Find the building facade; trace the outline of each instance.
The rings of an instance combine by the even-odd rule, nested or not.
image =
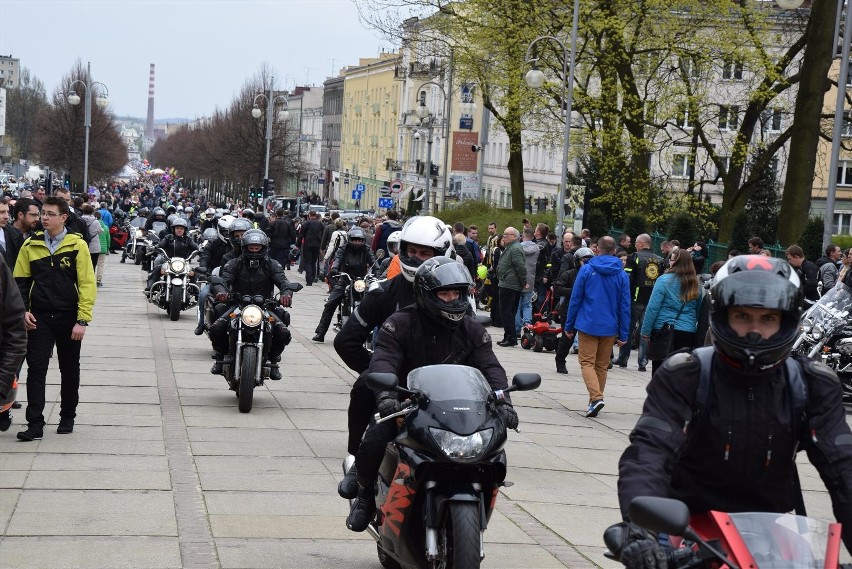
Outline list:
[[[325,180],[325,176],[321,164],[321,147],[323,116],[323,95],[324,89],[320,87],[296,87],[288,97],[289,123],[297,128],[297,175],[292,179],[288,181],[288,190],[292,191],[297,190],[308,195],[316,193],[322,197]]]
[[[323,94],[322,136],[320,162],[325,178],[323,197],[330,201],[339,201],[341,196],[338,190],[340,183],[340,153],[344,91],[344,77],[340,76],[328,79],[324,82]]]
[[[8,56],[0,55],[0,86],[9,89],[17,88],[20,84],[20,60],[9,55]]]

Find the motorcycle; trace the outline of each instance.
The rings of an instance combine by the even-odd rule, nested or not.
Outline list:
[[[175,257],[169,258],[163,249],[157,249],[166,259],[160,270],[162,278],[151,286],[149,294],[149,302],[156,305],[160,308],[166,310],[172,321],[177,321],[182,311],[197,305],[199,289],[198,285],[190,280],[195,274],[190,268],[190,263],[199,252],[194,252],[186,259]]]
[[[440,364],[418,368],[408,374],[408,389],[399,387],[395,374],[373,373],[365,379],[372,390],[403,392],[409,397],[409,404],[400,411],[383,418],[376,418],[377,423],[399,419],[402,431],[388,447],[377,478],[376,517],[366,529],[377,543],[379,562],[386,568],[477,569],[484,556],[484,533],[493,511],[499,488],[508,484],[505,480],[507,466],[504,448],[507,438],[506,426],[497,411],[497,405],[507,392],[537,389],[541,382],[540,374],[522,373],[514,376],[511,387],[495,394],[479,370],[465,366]],[[344,475],[355,462],[350,454],[343,464]]]
[[[339,332],[357,306],[359,305],[367,289],[368,284],[366,279],[373,276],[368,271],[368,277],[361,277],[353,279],[348,273],[341,273],[328,277],[331,279],[339,279],[345,282],[344,295],[342,300],[338,307],[334,327],[335,331]]]
[[[148,272],[152,269],[152,265],[157,253],[157,247],[160,241],[159,234],[167,228],[166,222],[153,222],[152,229],[147,232],[146,237],[147,241],[141,261],[140,260],[142,270]]]
[[[852,323],[848,322],[852,311],[852,289],[845,284],[841,283],[824,294],[802,317],[800,332],[793,346],[793,353],[813,359],[817,359],[835,370],[841,381],[843,393],[843,400],[846,405],[852,405]]]
[[[111,248],[112,250],[123,249],[126,245],[130,236],[131,228],[127,222],[119,224],[118,222],[109,228]]]
[[[631,522],[654,533],[680,537],[672,539],[673,548],[668,553],[668,567],[672,569],[717,567],[721,569],[753,568],[768,569],[819,568],[835,569],[851,567],[839,563],[841,540],[841,525],[786,513],[749,512],[731,514],[715,511],[690,517],[689,509],[683,502],[673,499],[647,496],[634,498],[629,507]],[[623,531],[608,531],[603,536],[607,547],[606,558],[617,559],[614,553],[624,548]]]
[[[281,294],[279,293],[272,299],[267,299],[260,295],[242,295],[232,294],[228,302],[231,309],[229,329],[230,345],[229,357],[223,365],[222,370],[231,390],[235,391],[239,400],[237,405],[240,412],[247,413],[252,409],[254,388],[263,385],[264,381],[270,378],[270,367],[267,362],[273,323],[271,317],[272,310],[278,306]],[[289,313],[281,308],[276,314],[287,327],[290,322]],[[289,283],[287,290],[296,293],[304,287],[299,283]],[[210,283],[224,284],[219,277],[210,276]]]

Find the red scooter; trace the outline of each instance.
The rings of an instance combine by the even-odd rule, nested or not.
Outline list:
[[[841,540],[841,525],[792,514],[759,512],[731,513],[713,511],[691,517],[687,506],[679,500],[656,497],[637,497],[630,503],[629,512],[631,521],[638,526],[658,534],[668,534],[674,547],[669,553],[668,566],[672,568],[787,569],[807,568],[834,569],[851,567],[839,563]],[[620,551],[625,544],[616,538],[624,533],[608,531],[603,536],[608,549],[606,557],[617,558],[613,552]]]

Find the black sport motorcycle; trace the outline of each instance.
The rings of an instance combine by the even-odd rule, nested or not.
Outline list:
[[[188,258],[173,257],[169,258],[163,249],[156,249],[166,259],[160,270],[161,274],[161,279],[152,285],[148,296],[149,302],[166,311],[172,321],[178,321],[181,312],[197,305],[199,293],[199,286],[190,280],[194,275],[189,263],[198,255],[198,251],[192,252]]]
[[[252,409],[254,388],[263,385],[264,381],[270,378],[270,367],[267,361],[271,340],[273,321],[271,317],[273,311],[279,306],[281,292],[270,300],[261,295],[245,295],[231,294],[229,301],[229,356],[222,365],[222,373],[226,379],[231,390],[235,391],[239,400],[238,407],[240,412],[247,413]],[[290,316],[286,310],[280,309],[273,313],[288,327],[290,322]],[[304,287],[299,283],[289,283],[286,291],[297,292]],[[219,277],[209,277],[212,284],[225,284]]]
[[[852,289],[841,282],[820,298],[802,317],[799,335],[793,347],[794,353],[821,361],[835,370],[841,381],[843,392],[843,400],[845,404],[852,405],[852,323],[849,318],[852,313]]]
[[[496,394],[478,369],[457,365],[432,365],[413,370],[407,377],[408,389],[398,387],[398,379],[394,374],[374,373],[366,377],[367,385],[374,390],[402,392],[409,397],[409,404],[399,412],[376,421],[398,420],[402,425],[400,433],[388,447],[377,480],[377,515],[367,530],[376,541],[379,560],[386,569],[413,568],[476,569],[484,557],[484,533],[494,508],[499,488],[505,485],[507,465],[504,448],[507,438],[506,427],[496,408],[506,392],[537,389],[541,382],[540,374],[522,373],[514,376],[512,386]],[[343,463],[344,474],[353,465],[355,459],[350,455]]]

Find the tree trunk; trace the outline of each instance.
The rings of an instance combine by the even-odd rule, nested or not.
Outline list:
[[[509,148],[510,146],[509,160],[507,166],[510,178],[512,201],[512,211],[525,212],[525,191],[523,167],[523,162],[520,138],[520,132],[515,135],[510,135]]]
[[[796,101],[786,179],[783,192],[779,221],[778,239],[781,244],[789,245],[797,242],[808,219],[821,124],[820,117],[828,84],[827,76],[831,63],[835,46],[831,45],[837,4],[835,0],[813,0],[806,36],[807,44],[801,66],[799,88]],[[833,215],[833,211],[826,214]]]

